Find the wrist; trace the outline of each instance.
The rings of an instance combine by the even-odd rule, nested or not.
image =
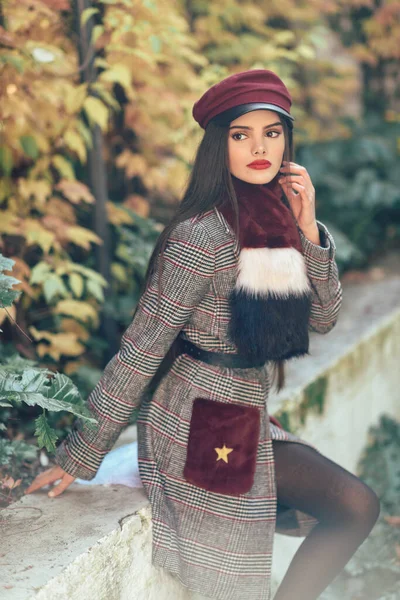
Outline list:
[[[320,239],[320,234],[319,229],[317,224],[316,224],[311,227],[309,227],[306,229],[302,229],[303,233],[308,240],[317,245],[320,245],[321,240]]]

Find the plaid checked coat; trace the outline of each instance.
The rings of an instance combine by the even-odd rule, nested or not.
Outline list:
[[[178,224],[168,240],[162,277],[163,289],[161,308],[157,311],[157,287],[159,272],[154,273],[149,289],[142,295],[132,322],[123,335],[120,349],[107,365],[101,379],[89,397],[89,404],[100,425],[95,432],[80,420],[76,421],[72,432],[58,449],[57,462],[64,470],[74,476],[86,479],[93,478],[104,456],[112,447],[135,407],[140,407],[137,420],[139,473],[152,507],[153,538],[152,562],[176,576],[183,585],[208,597],[223,600],[268,600],[270,596],[270,579],[274,531],[304,537],[316,524],[315,518],[294,509],[287,509],[277,515],[276,490],[272,438],[311,445],[269,422],[267,405],[270,383],[267,366],[243,369],[222,368],[203,363],[186,354],[179,355],[150,398],[146,393],[147,386],[179,332],[203,349],[231,353],[238,352],[226,335],[229,318],[228,296],[235,283],[239,246],[236,236],[219,210],[215,208]],[[229,403],[233,402],[258,407],[262,413],[254,483],[249,492],[236,496],[210,492],[186,481],[183,476],[193,400],[198,396]],[[308,274],[314,292],[309,328],[312,332],[328,333],[338,318],[342,294],[335,257],[335,242],[324,225],[318,221],[322,247],[315,245],[300,232]]]

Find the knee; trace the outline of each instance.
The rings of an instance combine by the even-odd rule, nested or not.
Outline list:
[[[348,494],[345,494],[344,503],[344,508],[346,515],[346,520],[351,526],[364,531],[367,536],[377,521],[380,514],[381,506],[379,498],[376,494],[370,487],[360,480],[356,481],[349,490]]]

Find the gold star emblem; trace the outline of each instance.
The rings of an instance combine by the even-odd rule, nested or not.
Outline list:
[[[223,448],[214,448],[217,453],[218,453],[218,458],[215,460],[217,461],[221,459],[228,463],[228,461],[227,457],[229,453],[233,451],[233,449],[231,448],[227,448],[224,442],[224,444]]]

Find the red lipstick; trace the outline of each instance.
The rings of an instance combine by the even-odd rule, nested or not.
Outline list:
[[[271,165],[271,163],[269,161],[265,160],[257,160],[247,165],[247,166],[253,169],[257,169],[257,170],[269,168]]]

